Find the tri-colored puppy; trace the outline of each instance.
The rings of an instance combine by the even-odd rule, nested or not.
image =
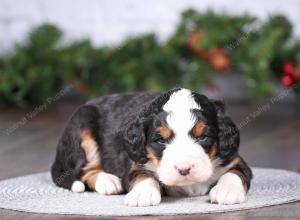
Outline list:
[[[124,204],[130,206],[148,206],[160,204],[162,195],[181,196],[199,196],[209,193],[211,202],[221,204],[232,204],[244,202],[247,190],[249,190],[252,173],[250,169],[238,153],[239,143],[239,131],[231,119],[224,114],[224,107],[221,102],[210,100],[205,96],[187,89],[179,88],[163,93],[155,93],[151,92],[120,94],[104,96],[89,102],[79,108],[70,119],[58,144],[56,157],[51,170],[53,180],[58,186],[70,189],[75,192],[82,192],[88,189],[107,195],[126,193]]]

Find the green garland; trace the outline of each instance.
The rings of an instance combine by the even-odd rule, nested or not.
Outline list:
[[[292,26],[285,17],[279,15],[270,17],[264,24],[251,16],[232,16],[224,14],[217,14],[211,11],[200,13],[193,10],[187,10],[183,14],[175,32],[165,43],[159,43],[153,34],[128,39],[121,44],[114,47],[108,47],[94,48],[88,40],[77,42],[67,45],[61,45],[62,32],[55,26],[48,24],[43,25],[34,29],[23,44],[16,45],[14,52],[0,59],[0,104],[23,106],[34,103],[41,103],[48,97],[55,95],[64,83],[70,83],[80,92],[88,96],[95,96],[115,92],[142,90],[164,90],[177,86],[182,86],[197,89],[209,85],[220,69],[214,59],[219,56],[230,70],[244,74],[246,82],[255,100],[265,97],[273,93],[278,80],[282,75],[282,67],[286,62],[299,63],[300,42],[291,38]],[[191,44],[190,40],[193,35],[199,38]]]

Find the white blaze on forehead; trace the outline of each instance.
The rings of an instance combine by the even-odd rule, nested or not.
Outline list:
[[[191,109],[201,109],[201,105],[200,107],[195,101],[190,90],[186,89],[182,89],[178,91],[173,93],[165,104],[163,108],[163,110],[169,113],[167,117],[167,122],[171,129],[172,128],[175,133],[184,130],[184,131],[189,130],[194,126],[195,120],[191,112]]]

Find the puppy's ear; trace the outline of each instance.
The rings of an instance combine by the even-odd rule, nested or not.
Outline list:
[[[132,160],[137,163],[142,164],[146,163],[148,160],[146,154],[146,133],[145,120],[141,119],[142,118],[137,118],[129,124],[125,130],[123,138],[124,142],[124,147],[130,158]]]
[[[237,127],[234,123],[231,118],[225,115],[225,108],[224,104],[220,101],[212,101],[215,107],[217,115],[217,119],[219,132],[218,133],[219,143],[218,145],[219,149],[220,157],[228,159],[230,159],[237,153],[239,146],[240,140],[239,131]]]
[[[146,151],[147,137],[147,132],[149,125],[153,118],[153,116],[157,114],[162,111],[162,107],[169,99],[170,95],[181,89],[179,87],[162,94],[144,106],[137,115],[132,118],[130,117],[126,120],[125,125],[124,131],[122,137],[124,143],[124,147],[128,154],[131,160],[135,161],[136,163],[145,164],[148,160]]]

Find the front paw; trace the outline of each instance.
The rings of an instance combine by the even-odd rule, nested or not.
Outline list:
[[[147,206],[151,206],[159,204],[161,200],[161,196],[159,184],[154,180],[151,177],[140,182],[136,185],[133,188],[125,197],[124,204],[128,206],[138,207]]]
[[[106,195],[113,195],[120,194],[122,191],[122,187],[120,179],[116,176],[108,173],[102,172],[98,174],[98,175],[95,186],[95,190],[101,194]]]
[[[221,178],[217,185],[212,188],[209,194],[211,202],[212,203],[222,204],[225,205],[229,205],[241,203],[245,200],[245,196],[246,194],[241,180],[238,176],[234,174],[229,173],[224,175],[227,175],[222,177]]]

